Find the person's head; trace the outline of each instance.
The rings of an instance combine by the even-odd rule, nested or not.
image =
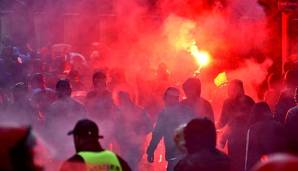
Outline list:
[[[56,94],[58,98],[69,97],[71,96],[72,90],[71,86],[69,82],[69,80],[65,79],[61,79],[57,82],[56,87]]]
[[[13,88],[13,95],[14,101],[23,101],[24,98],[27,98],[28,92],[28,87],[25,83],[21,82],[17,83]]]
[[[243,82],[240,80],[235,79],[235,80],[230,81],[228,84],[228,96],[233,99],[238,97],[244,95],[244,91]]]
[[[200,79],[196,78],[190,78],[186,80],[183,84],[183,90],[185,94],[188,99],[195,99],[201,96],[201,83]]]
[[[263,121],[269,120],[273,118],[273,114],[270,109],[269,105],[265,102],[261,102],[254,104],[254,106],[252,108],[250,118],[249,124],[251,125],[258,122]]]
[[[31,85],[32,89],[37,88],[44,88],[45,86],[45,81],[44,77],[41,73],[37,73],[33,75],[31,79]]]
[[[268,88],[270,89],[274,89],[279,90],[281,86],[282,80],[280,76],[277,74],[273,73],[271,74],[270,74],[267,80]]]
[[[104,90],[107,88],[107,77],[105,73],[101,71],[98,71],[94,73],[93,76],[93,85],[95,89]]]
[[[216,131],[214,123],[210,120],[206,118],[198,118],[192,120],[188,123],[184,129],[184,132],[185,146],[189,154],[204,149],[215,149],[216,147]]]
[[[178,89],[174,87],[171,87],[167,88],[164,94],[163,100],[164,99],[165,106],[173,106],[179,104],[179,99],[180,93]]]
[[[90,145],[99,144],[98,139],[100,139],[104,137],[101,135],[99,135],[99,130],[97,124],[91,120],[87,119],[82,119],[78,121],[75,126],[74,129],[68,132],[68,135],[73,135],[74,141],[74,143],[76,151],[80,151],[86,149],[88,149]]]
[[[298,71],[297,69],[295,70],[290,70],[286,72],[285,77],[285,83],[288,89],[289,88],[296,88],[298,85]]]

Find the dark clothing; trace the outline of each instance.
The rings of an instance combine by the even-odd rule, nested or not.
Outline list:
[[[280,123],[272,119],[272,120],[263,121],[259,122],[256,123],[251,126],[248,132],[249,134],[249,140],[247,158],[247,170],[249,170],[260,160],[263,155],[266,155],[274,153],[279,153],[286,152],[287,142],[285,130],[284,126]]]
[[[230,171],[230,161],[228,157],[224,154],[216,149],[211,150],[205,149],[203,150],[189,154],[181,160],[180,160],[176,166],[175,165],[174,171]]]
[[[214,121],[214,114],[213,109],[211,105],[208,101],[203,98],[199,97],[196,101],[191,101],[193,100],[186,99],[182,101],[181,100],[181,104],[184,108],[185,107],[193,113],[197,113],[195,114],[199,117],[206,117],[212,121]]]
[[[250,111],[252,107],[254,104],[254,102],[252,98],[246,95],[243,95],[243,96],[233,99],[229,98],[225,100],[223,105],[221,115],[219,121],[218,127],[221,128],[222,128],[226,125],[232,123],[234,119],[238,119],[238,117],[245,117],[242,119],[247,119],[248,121]]]
[[[178,105],[170,108],[166,108],[159,114],[157,122],[155,127],[152,133],[152,138],[149,145],[147,149],[147,154],[151,154],[150,155],[154,154],[154,152],[161,139],[164,138],[165,150],[165,157],[167,161],[171,159],[175,158],[180,155],[180,153],[175,144],[174,139],[174,135],[175,131],[180,125],[188,123],[190,120],[196,117],[195,114],[186,111]]]
[[[228,150],[228,154],[231,159],[231,171],[243,171],[245,166],[245,153],[246,135],[248,127],[248,121],[250,117],[250,113],[251,109],[255,102],[248,96],[245,95],[234,99],[229,98],[224,101],[222,112],[218,126],[220,129],[227,125],[227,129],[224,133],[223,137],[222,144],[227,144]]]
[[[286,89],[286,90],[282,92],[279,98],[278,103],[277,103],[275,108],[276,110],[276,112],[274,116],[275,120],[280,121],[278,122],[284,123],[286,115],[289,109],[295,106],[296,104],[294,100],[294,92],[296,92],[292,89]]]
[[[292,108],[288,111],[285,121],[285,126],[287,131],[287,135],[289,139],[289,147],[290,152],[297,154],[298,154],[298,106],[296,106]]]
[[[60,171],[87,171],[84,160],[82,157],[77,154],[76,154],[70,158],[65,162],[62,165],[60,169]],[[120,156],[116,155],[118,159],[123,170],[124,171],[131,171],[131,169],[125,160],[123,160]],[[98,148],[100,149],[95,149],[90,151],[97,152],[103,151],[103,149]]]

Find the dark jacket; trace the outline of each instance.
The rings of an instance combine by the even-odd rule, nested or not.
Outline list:
[[[273,154],[271,153],[286,152],[287,142],[284,126],[280,123],[271,119],[272,120],[261,121],[254,124],[250,127],[248,132],[249,134],[249,140],[247,139],[249,143],[248,145],[247,160],[247,170],[251,169],[261,158],[264,155]]]
[[[276,120],[282,123],[284,123],[286,115],[288,110],[296,105],[295,101],[294,100],[294,90],[290,89],[286,89],[286,90],[282,92],[278,101],[275,108],[276,110],[274,117],[275,119]]]
[[[194,113],[188,112],[183,108],[179,105],[170,108],[166,108],[159,114],[157,122],[155,127],[152,133],[152,138],[149,145],[147,149],[147,154],[153,154],[157,146],[162,138],[164,138],[166,160],[177,157],[180,153],[177,148],[174,141],[174,135],[176,128],[181,125],[187,123],[192,119],[196,117]]]
[[[205,149],[203,150],[189,154],[181,160],[180,160],[176,166],[175,165],[174,171],[230,171],[230,161],[228,157],[228,156],[221,152],[216,149],[208,150],[209,149]]]

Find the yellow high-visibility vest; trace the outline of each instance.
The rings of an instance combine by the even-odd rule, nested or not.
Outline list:
[[[83,151],[78,153],[78,155],[82,157],[87,167],[87,171],[122,171],[122,166],[121,168],[120,162],[117,157],[113,152],[106,150],[104,151],[99,152],[95,152]]]

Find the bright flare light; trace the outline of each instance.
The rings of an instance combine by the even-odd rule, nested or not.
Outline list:
[[[199,64],[200,68],[204,66],[207,66],[210,62],[210,58],[211,58],[209,53],[207,51],[203,51],[199,50],[195,43],[191,45],[190,50],[191,55],[195,58],[196,62]]]
[[[214,80],[214,84],[218,87],[222,86],[228,82],[228,78],[227,77],[226,72],[222,72],[221,74],[220,72]]]

